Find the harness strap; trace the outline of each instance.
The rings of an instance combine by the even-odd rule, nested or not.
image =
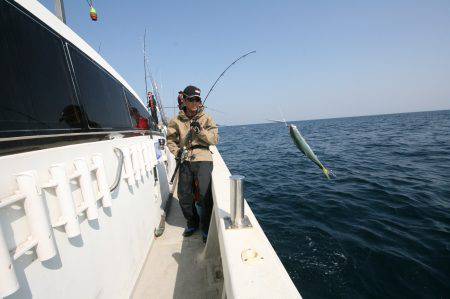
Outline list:
[[[197,149],[204,149],[209,150],[209,146],[199,145],[194,145],[189,148],[190,150]]]

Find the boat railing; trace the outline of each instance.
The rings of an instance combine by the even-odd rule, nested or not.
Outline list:
[[[212,175],[212,191],[214,202],[214,207],[207,244],[204,253],[204,259],[221,258],[224,282],[222,293],[222,298],[302,298],[298,291],[247,203],[244,198],[245,215],[241,215],[240,211],[235,210],[231,216],[230,206],[230,198],[233,191],[233,198],[240,189],[233,180],[239,179],[243,183],[242,178],[230,178],[231,174],[216,147],[210,147],[213,152],[214,167]],[[240,223],[233,222],[232,216],[236,219],[236,214],[240,219]],[[241,209],[234,204],[236,209]],[[239,202],[239,193],[237,197]]]

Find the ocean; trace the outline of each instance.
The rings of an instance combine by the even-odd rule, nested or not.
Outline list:
[[[332,169],[337,178],[328,181],[319,168],[304,156],[295,146],[286,127],[280,123],[220,127],[220,143],[218,147],[232,174],[245,175],[245,197],[298,289],[304,298],[450,298],[450,111],[410,113],[291,122],[296,125],[324,165]]]

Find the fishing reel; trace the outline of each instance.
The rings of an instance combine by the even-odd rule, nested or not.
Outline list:
[[[161,150],[164,150],[165,148],[166,140],[164,139],[158,139],[159,146]]]
[[[195,132],[197,134],[199,134],[201,130],[201,126],[199,122],[195,120],[196,121],[191,122],[190,126],[191,130]]]
[[[187,160],[188,156],[188,151],[185,145],[183,148],[178,151],[176,159],[178,161],[181,163],[182,163]]]

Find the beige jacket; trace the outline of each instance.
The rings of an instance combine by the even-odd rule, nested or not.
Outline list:
[[[193,162],[200,161],[212,161],[212,157],[211,152],[207,149],[198,148],[192,149],[188,148],[191,146],[198,145],[206,146],[218,144],[218,128],[211,116],[204,113],[203,109],[199,111],[197,120],[203,128],[199,134],[192,134],[192,141],[189,146],[188,136],[191,120],[185,115],[184,111],[180,111],[178,116],[171,120],[168,127],[167,140],[167,145],[172,154],[176,155],[181,147],[186,146],[188,150],[188,160]]]

